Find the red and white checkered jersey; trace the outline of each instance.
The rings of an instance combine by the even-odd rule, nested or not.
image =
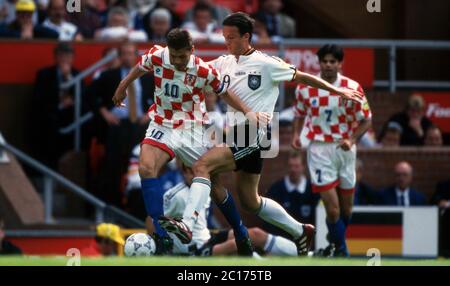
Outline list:
[[[204,93],[212,91],[218,93],[223,93],[220,76],[217,70],[204,62],[204,61],[195,55],[191,55],[186,71],[179,71],[170,63],[169,52],[168,48],[155,45],[146,53],[141,58],[139,65],[141,69],[149,72],[153,71],[155,84],[154,103],[149,109],[148,113],[150,118],[157,124],[170,128],[177,128],[187,122],[202,122],[206,120],[206,109],[204,99]]]
[[[295,116],[300,117],[306,117],[302,134],[311,141],[336,142],[342,139],[349,139],[357,127],[360,120],[371,118],[371,113],[369,105],[365,97],[362,103],[343,99],[342,97],[324,90],[300,84],[297,87],[295,92],[296,96],[294,107]],[[347,77],[338,74],[337,80],[333,85],[337,87],[356,90],[363,92],[362,87],[355,81]]]

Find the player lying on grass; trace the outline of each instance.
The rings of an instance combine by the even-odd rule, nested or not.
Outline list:
[[[207,218],[211,200],[208,199],[201,213],[199,213],[197,222],[192,229],[192,241],[188,244],[184,244],[179,240],[177,236],[169,232],[169,236],[173,239],[173,254],[186,255],[191,255],[193,254],[201,256],[220,255],[236,255],[238,251],[232,230],[210,231],[207,227]],[[295,244],[288,239],[270,234],[259,228],[250,228],[248,232],[254,247],[266,255],[293,256],[297,256],[297,249]],[[189,194],[189,186],[192,184],[193,174],[192,170],[184,165],[181,168],[185,181],[168,190],[164,195],[164,204],[163,202],[164,215],[172,217],[181,217],[188,202]]]

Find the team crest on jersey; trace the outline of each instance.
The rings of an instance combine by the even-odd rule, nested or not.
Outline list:
[[[248,77],[248,85],[250,89],[255,90],[259,88],[261,84],[261,75],[250,74]]]
[[[184,83],[187,85],[193,86],[195,83],[197,76],[190,74],[186,73],[185,80],[184,78]]]

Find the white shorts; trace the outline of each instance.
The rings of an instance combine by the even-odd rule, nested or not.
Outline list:
[[[314,141],[309,144],[307,151],[307,155],[308,167],[312,182],[313,192],[317,193],[329,190],[338,187],[339,191],[346,193],[353,193],[356,181],[356,144],[349,151],[345,151],[341,148],[337,148],[338,143],[331,143]]]
[[[145,138],[142,142],[142,144],[148,144],[159,148],[169,154],[170,158],[176,157],[182,160],[183,163],[189,167],[203,155],[208,151],[208,146],[204,139],[205,134],[203,126],[197,125],[197,127],[189,129],[181,127],[174,129],[159,125],[155,122],[151,121],[146,132]]]

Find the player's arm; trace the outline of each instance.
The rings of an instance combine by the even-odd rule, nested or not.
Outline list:
[[[125,78],[121,80],[121,81],[118,86],[112,99],[112,100],[116,106],[123,106],[123,101],[126,97],[127,95],[126,91],[129,85],[135,80],[144,75],[147,71],[144,70],[140,68],[139,64],[134,67],[131,70]]]
[[[340,141],[338,147],[339,147],[346,151],[350,150],[353,145],[357,143],[358,140],[363,136],[365,132],[367,132],[372,125],[372,122],[370,118],[366,119],[360,120],[358,126],[352,135],[350,139],[344,139]]]
[[[242,112],[251,122],[261,122],[262,124],[266,124],[270,122],[271,118],[271,114],[264,112],[255,112],[248,107],[238,96],[228,90],[219,96],[229,105],[238,111]]]
[[[305,84],[317,88],[329,91],[329,92],[337,94],[346,99],[355,101],[359,102],[365,97],[362,93],[358,91],[349,89],[341,89],[336,87],[324,80],[319,77],[297,70],[295,75],[293,81],[299,84]]]
[[[291,146],[295,149],[299,150],[301,148],[301,144],[300,137],[301,130],[304,124],[304,117],[297,116],[294,118],[293,125],[293,136]]]

